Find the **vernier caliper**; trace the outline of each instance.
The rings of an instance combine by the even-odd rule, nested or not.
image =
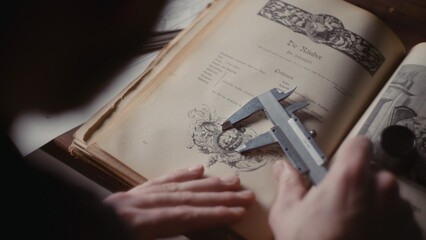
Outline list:
[[[327,171],[325,167],[326,158],[317,145],[310,133],[306,130],[301,122],[293,113],[309,104],[305,101],[297,102],[287,107],[281,106],[280,101],[288,97],[294,92],[295,88],[285,92],[274,88],[252,99],[225,121],[222,125],[222,130],[224,131],[236,126],[241,121],[247,118],[256,112],[263,110],[269,119],[274,125],[269,131],[249,140],[236,150],[242,153],[271,144],[278,143],[286,154],[288,158],[299,172],[303,174],[307,174],[313,184],[317,185],[323,178]]]

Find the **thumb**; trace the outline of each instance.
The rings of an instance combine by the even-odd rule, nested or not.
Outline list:
[[[302,175],[290,164],[285,161],[280,160],[276,162],[273,167],[273,172],[278,184],[277,195],[275,202],[275,205],[279,204],[281,208],[290,208],[294,204],[301,200],[307,191]]]

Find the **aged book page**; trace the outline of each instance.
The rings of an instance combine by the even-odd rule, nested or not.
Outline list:
[[[383,129],[391,125],[400,125],[405,126],[414,132],[417,142],[417,150],[421,158],[415,163],[405,172],[398,175],[402,194],[409,200],[413,207],[414,213],[424,232],[426,231],[426,187],[424,177],[422,181],[417,174],[422,174],[417,171],[423,171],[423,177],[426,164],[426,62],[426,43],[420,43],[412,49],[371,105],[348,136],[352,136],[361,134],[370,137],[377,147],[378,146],[379,138]]]
[[[281,152],[276,149],[270,149],[245,157],[234,150],[246,140],[267,130],[271,124],[260,114],[258,120],[239,130],[221,131],[221,122],[253,97],[275,87],[284,91],[296,85],[296,90],[287,103],[306,100],[311,104],[299,115],[308,128],[318,131],[318,143],[327,155],[331,154],[359,116],[390,75],[404,54],[403,46],[393,33],[372,15],[341,0],[302,1],[290,0],[224,0],[217,1],[200,25],[193,26],[183,38],[164,54],[164,58],[158,63],[162,68],[152,68],[143,82],[129,87],[128,92],[108,107],[108,113],[89,122],[85,129],[83,140],[91,147],[117,160],[148,179],[172,170],[201,163],[206,166],[207,174],[222,176],[232,174],[240,175],[243,185],[257,193],[257,204],[251,208],[248,218],[232,228],[249,239],[264,239],[271,236],[267,223],[267,211],[275,195],[275,185],[270,168],[274,160],[282,158]]]

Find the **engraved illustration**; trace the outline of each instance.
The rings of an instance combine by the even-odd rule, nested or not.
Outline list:
[[[341,52],[348,56],[358,63],[372,75],[376,72],[385,60],[383,54],[367,41],[360,36],[346,29],[341,21],[335,17],[325,14],[312,14],[292,5],[288,4],[281,0],[270,0],[260,11],[258,14],[268,19],[283,25],[295,32],[305,35],[313,41],[320,44],[324,44]]]
[[[226,165],[238,171],[247,172],[254,171],[264,166],[271,158],[277,157],[276,153],[272,151],[257,151],[250,155],[242,155],[235,150],[237,148],[249,139],[253,138],[256,134],[252,129],[248,128],[235,129],[230,129],[226,131],[221,131],[221,124],[224,119],[218,117],[215,111],[206,105],[205,104],[188,112],[188,117],[193,120],[190,122],[188,131],[191,143],[188,147],[190,149],[196,148],[200,152],[209,156],[207,167],[210,167],[218,163]]]
[[[415,168],[421,165],[424,167],[426,163],[426,105],[424,104],[426,101],[426,66],[412,64],[408,64],[402,66],[393,79],[391,83],[378,103],[374,108],[371,114],[363,125],[359,133],[369,136],[373,141],[378,141],[380,134],[385,127],[392,125],[400,125],[405,126],[411,130],[416,136],[417,151],[420,156],[417,164],[413,167],[412,171],[416,170]]]

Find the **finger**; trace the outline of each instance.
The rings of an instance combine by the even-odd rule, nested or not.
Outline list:
[[[422,239],[422,235],[421,230],[418,225],[414,217],[414,214],[412,206],[408,201],[401,198],[399,198],[399,204],[394,206],[397,208],[399,212],[397,214],[393,214],[393,216],[391,216],[394,221],[394,227],[403,229],[403,231],[398,232],[402,235],[397,238],[393,238],[396,239]]]
[[[394,176],[394,175],[387,171],[380,171],[376,174],[376,178],[377,192],[377,199],[378,207],[383,207],[385,206],[387,202],[393,202],[396,200],[395,199],[399,198],[399,189],[398,184]]]
[[[215,177],[211,177],[183,182],[178,183],[174,182],[162,184],[158,184],[146,187],[140,190],[146,193],[165,192],[177,192],[181,191],[183,192],[187,191],[194,192],[208,192],[231,191],[235,191],[241,189],[240,179],[236,176],[228,176],[230,177],[221,178]]]
[[[385,171],[381,171],[376,174],[377,196],[378,194],[377,208],[386,214],[392,214],[401,215],[396,219],[401,219],[408,218],[412,217],[412,209],[410,204],[406,200],[402,199],[399,192],[399,188],[398,184],[394,175],[389,172]]]
[[[204,167],[201,165],[195,165],[195,166],[188,168],[180,169],[175,171],[153,179],[149,180],[143,184],[140,185],[134,188],[136,191],[147,186],[149,186],[167,183],[176,182],[181,182],[188,181],[196,179],[200,179],[203,175],[204,173]]]
[[[372,146],[371,142],[368,138],[359,136],[345,141],[337,152],[335,160],[332,165],[330,170],[324,181],[334,185],[339,185],[348,191],[352,190],[354,188],[364,187],[368,182],[372,180],[372,174],[369,168],[369,162],[372,158]]]
[[[274,205],[278,205],[281,208],[289,208],[295,203],[299,201],[306,194],[307,190],[302,177],[298,171],[290,164],[289,164],[284,161],[277,161],[273,167],[273,172],[278,184],[278,190],[276,199]]]
[[[190,206],[238,206],[247,207],[254,201],[255,197],[253,192],[249,190],[245,190],[243,191],[235,192],[231,191],[221,192],[183,192],[163,193],[165,192],[142,195],[137,196],[133,197],[133,203],[131,203],[133,206],[143,208],[166,207],[187,205]]]
[[[181,206],[182,207],[159,208],[143,210],[143,214],[140,214],[140,218],[134,220],[133,224],[144,226],[162,226],[159,228],[153,227],[149,227],[149,229],[141,228],[142,233],[149,230],[154,237],[168,237],[209,228],[219,227],[235,223],[243,217],[246,211],[243,207],[226,207],[222,206],[212,207],[203,207]]]
[[[378,227],[379,236],[383,236],[383,239],[422,239],[421,231],[414,217],[414,216],[411,204],[397,195],[397,197],[393,199],[386,199],[384,206],[378,206],[382,208],[378,215],[378,219],[375,221],[382,223],[376,227]]]
[[[411,205],[405,200],[400,197],[398,184],[393,174],[386,171],[381,171],[376,174],[377,196],[376,206],[375,208],[378,213],[378,217],[377,221],[382,223],[378,231],[383,233],[384,236],[388,235],[387,239],[420,239],[421,237],[420,229],[415,221]],[[391,231],[397,229],[397,231]]]

